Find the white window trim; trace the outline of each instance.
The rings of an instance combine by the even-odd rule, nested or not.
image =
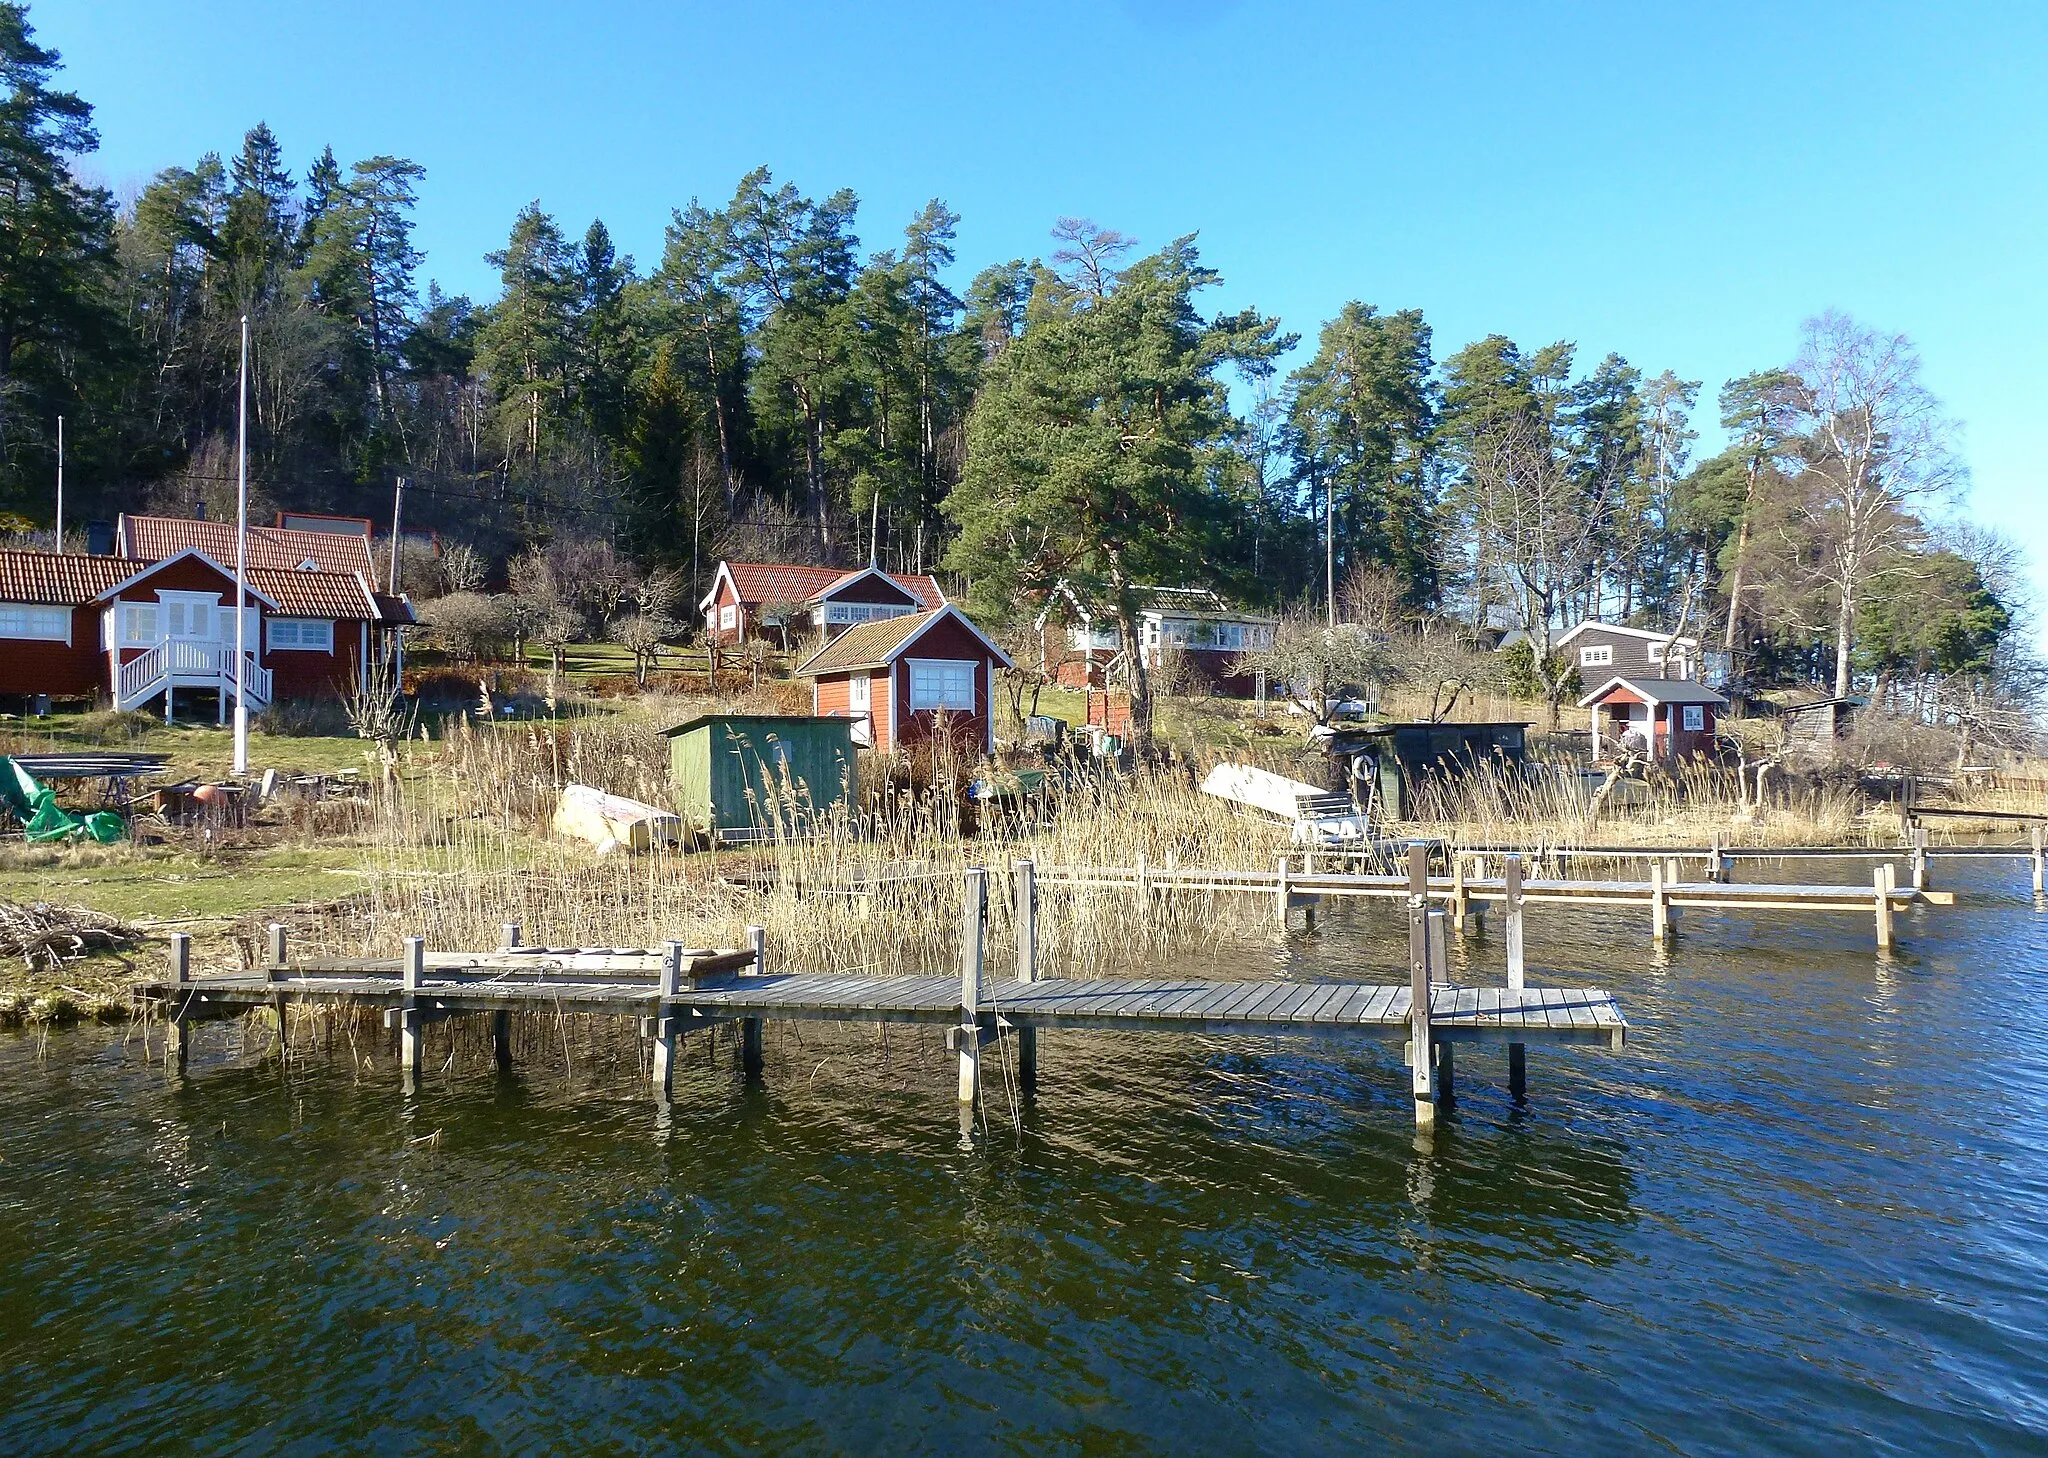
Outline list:
[[[264,621],[264,646],[267,651],[294,651],[332,654],[334,650],[333,620],[319,618],[272,617]],[[322,643],[308,644],[305,640],[308,628],[319,627]],[[288,626],[291,630],[289,641],[279,641],[277,634],[279,629]]]
[[[911,712],[935,712],[939,711],[973,713],[977,711],[979,686],[976,670],[979,665],[977,660],[931,659],[915,659],[910,659],[908,706]],[[966,670],[968,700],[966,704],[923,702],[919,690],[920,669],[952,671],[962,669]]]
[[[116,603],[116,637],[118,647],[151,647],[161,641],[164,622],[162,604],[152,601],[124,601]],[[146,633],[135,628],[133,619],[145,612],[150,615],[151,626]]]
[[[0,637],[15,641],[60,642],[69,647],[72,642],[72,608],[45,604],[0,602],[0,613],[17,612],[26,615],[25,632],[10,632],[0,628]],[[35,629],[39,616],[47,625],[61,625],[61,632]]]
[[[1682,705],[1682,727],[1684,732],[1704,732],[1705,706],[1698,704]]]
[[[726,603],[718,607],[717,630],[723,632],[732,630],[736,627],[737,613],[736,604]]]
[[[872,680],[867,673],[861,672],[850,676],[848,682],[848,701],[850,711],[856,716],[864,716],[872,711]]]
[[[1611,645],[1589,645],[1580,649],[1580,667],[1600,667],[1611,666],[1613,662],[1613,649]]]

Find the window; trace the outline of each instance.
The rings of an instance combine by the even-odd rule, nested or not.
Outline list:
[[[720,606],[718,613],[718,626],[720,630],[731,630],[735,627],[737,615],[736,605],[729,603]]]
[[[1661,640],[1651,642],[1648,647],[1648,653],[1649,661],[1653,663],[1661,663],[1665,661],[1666,644]]]
[[[333,652],[333,625],[331,620],[303,618],[272,618],[266,625],[268,649],[328,652]]]
[[[1704,706],[1696,704],[1683,705],[1682,716],[1682,723],[1684,731],[1695,732],[1704,731]]]
[[[1214,627],[1214,647],[1224,650],[1241,650],[1246,647],[1246,626],[1238,623],[1216,623]]]
[[[874,620],[887,619],[911,613],[915,609],[902,605],[838,602],[829,602],[824,605],[825,621],[828,625],[853,624]]]
[[[868,713],[871,707],[871,679],[865,672],[854,675],[849,681],[848,688],[850,710],[855,715],[862,715]]]
[[[0,637],[15,639],[31,639],[69,643],[71,627],[71,610],[67,608],[24,604],[0,603]]]
[[[196,638],[211,639],[215,637],[215,616],[220,606],[220,595],[165,591],[159,591],[163,636],[171,638]]]
[[[910,707],[912,711],[941,709],[972,712],[975,707],[975,663],[971,661],[941,660],[912,660],[910,666]]]
[[[117,628],[121,646],[149,646],[160,640],[160,617],[158,604],[122,602],[119,606]]]
[[[1114,624],[1102,625],[1084,625],[1073,628],[1069,634],[1074,648],[1085,650],[1114,650],[1120,645],[1120,632]]]
[[[1583,647],[1580,653],[1580,663],[1582,667],[1598,667],[1611,665],[1613,661],[1613,650],[1611,645],[1599,645]]]

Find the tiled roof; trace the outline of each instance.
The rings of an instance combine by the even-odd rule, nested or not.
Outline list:
[[[926,611],[856,624],[828,643],[796,671],[803,676],[884,665],[892,661],[905,645],[938,616],[936,611]]]
[[[0,601],[70,606],[82,606],[135,574],[148,564],[128,559],[82,554],[0,549]]]
[[[293,571],[309,560],[322,572],[347,574],[360,572],[372,583],[376,582],[368,538],[351,534],[251,526],[248,531],[248,566]],[[119,543],[126,555],[142,561],[159,561],[194,547],[231,569],[236,557],[236,527],[231,523],[184,518],[123,514],[119,523]]]
[[[811,602],[834,588],[863,574],[867,570],[780,564],[729,562],[725,564],[743,603]],[[928,610],[944,606],[945,598],[933,576],[884,573],[890,580],[910,594]]]
[[[126,558],[0,549],[0,601],[82,607],[155,565],[151,562]],[[282,615],[412,623],[412,614],[402,598],[376,598],[357,575],[251,567],[247,579],[251,591],[274,603]]]
[[[278,613],[285,616],[367,620],[376,620],[376,606],[364,582],[353,574],[251,568],[248,573],[248,585],[276,603]]]

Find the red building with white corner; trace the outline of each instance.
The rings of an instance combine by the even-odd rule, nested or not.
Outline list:
[[[238,691],[253,712],[283,698],[340,698],[367,686],[370,666],[399,652],[398,631],[415,621],[407,600],[378,593],[367,573],[266,565],[247,568],[242,668],[236,673],[235,570],[197,547],[187,545],[158,560],[35,551],[0,551],[0,695],[104,700],[123,710],[160,700],[167,719],[185,704],[223,720]]]
[[[796,672],[814,681],[814,713],[820,716],[854,718],[854,743],[882,752],[913,748],[937,741],[943,722],[947,736],[964,752],[993,752],[995,674],[1013,663],[1002,650],[956,608],[949,605],[935,610],[854,625],[820,648]]]

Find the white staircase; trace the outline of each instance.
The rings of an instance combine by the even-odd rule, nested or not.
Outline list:
[[[114,698],[116,709],[130,709],[172,688],[207,688],[229,697],[235,692],[234,643],[205,639],[173,638],[160,641],[139,656],[120,665],[115,677]],[[253,653],[244,653],[241,686],[245,703],[258,712],[272,701],[273,673],[259,664]]]

